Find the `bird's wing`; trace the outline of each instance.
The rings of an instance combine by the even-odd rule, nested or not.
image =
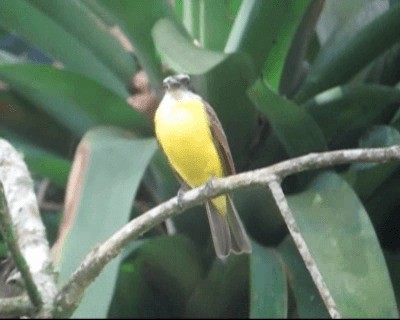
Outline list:
[[[233,160],[227,139],[222,126],[214,110],[206,101],[202,100],[203,105],[204,104],[208,118],[212,135],[217,147],[218,152],[224,161],[223,160],[224,171],[225,175],[232,175],[236,173]]]

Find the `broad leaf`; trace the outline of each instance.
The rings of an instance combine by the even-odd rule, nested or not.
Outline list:
[[[288,235],[278,247],[278,251],[285,264],[287,274],[288,284],[293,292],[296,308],[295,313],[301,318],[329,318],[329,314],[309,273],[290,235]]]
[[[243,313],[248,307],[248,288],[249,284],[248,273],[249,266],[248,255],[244,254],[238,256],[234,255],[230,256],[227,261],[222,261],[216,258],[206,278],[201,281],[190,298],[187,307],[185,318],[197,317],[200,318],[237,318],[249,316]]]
[[[295,97],[297,102],[303,102],[319,92],[347,81],[374,59],[400,39],[400,33],[398,31],[400,27],[400,5],[398,4],[392,7],[386,12],[382,14],[374,20],[352,37],[346,41],[340,42],[335,49],[330,51],[330,58],[317,58],[308,75],[305,82]]]
[[[98,84],[97,82],[73,72],[57,69],[49,66],[33,64],[13,64],[0,66],[0,79],[6,82],[24,97],[35,102],[49,114],[56,119],[66,127],[79,136],[84,133],[94,125],[105,124],[115,125],[127,128],[136,129],[138,133],[151,133],[150,126],[147,119],[139,111],[135,110],[123,99],[110,90]]]
[[[323,92],[306,102],[303,106],[319,125],[327,141],[335,146],[338,145],[344,146],[349,145],[355,141],[363,131],[371,125],[380,123],[392,117],[394,112],[397,108],[396,103],[400,103],[400,90],[386,86],[372,85],[348,85],[332,88]]]
[[[287,315],[287,302],[288,297],[286,277],[283,263],[280,261],[280,257],[273,249],[265,248],[258,244],[252,241],[252,247],[253,251],[250,258],[250,318],[285,318]]]
[[[60,61],[69,69],[79,73],[99,82],[105,87],[112,90],[121,97],[126,98],[128,94],[124,84],[119,80],[111,70],[107,67],[94,55],[92,51],[88,48],[75,37],[64,29],[57,21],[53,20],[43,12],[39,10],[32,4],[27,1],[19,0],[11,1],[0,1],[0,25],[10,31],[14,31],[34,45],[40,48],[47,53],[53,58]]]
[[[119,0],[109,1],[100,0],[98,2],[108,9],[116,18],[119,25],[133,45],[135,49],[135,54],[138,58],[141,65],[148,75],[150,83],[154,89],[161,90],[161,86],[163,77],[160,60],[156,54],[155,48],[151,36],[151,31],[155,23],[160,19],[166,17],[173,18],[173,13],[171,8],[166,0],[139,0],[131,1]]]
[[[36,0],[31,3],[40,9],[76,38],[86,47],[93,52],[98,59],[114,73],[121,80],[127,85],[135,73],[135,63],[133,57],[122,45],[116,38],[111,35],[110,30],[107,26],[103,24],[101,20],[97,18],[96,14],[87,6],[85,1],[77,0],[54,0],[50,1],[44,0]]]
[[[398,317],[397,309],[392,286],[389,276],[384,257],[373,227],[363,206],[352,189],[334,173],[325,173],[318,176],[305,192],[288,197],[289,206],[292,210],[300,232],[303,236],[327,287],[342,317]]]
[[[398,161],[385,164],[365,164],[357,163],[350,166],[348,171],[344,174],[344,178],[351,184],[353,188],[361,198],[366,198],[372,194],[380,185],[396,171],[400,164]],[[400,133],[395,128],[388,126],[377,126],[366,132],[366,134],[361,137],[359,144],[359,148],[370,148],[387,147],[395,145],[400,145]]]
[[[249,93],[250,97],[260,110],[268,119],[275,133],[283,145],[290,156],[296,156],[308,153],[314,151],[320,151],[327,150],[326,143],[319,127],[309,114],[300,108],[294,103],[281,97],[277,94],[267,85],[262,81],[258,81],[250,88]]]
[[[158,318],[173,317],[181,318],[185,309],[186,302],[204,273],[203,266],[195,246],[185,237],[178,235],[176,236],[165,236],[153,238],[149,238],[133,251],[130,256],[121,267],[117,287],[109,315],[113,318],[118,318],[154,317]]]
[[[59,237],[55,246],[54,251],[60,272],[58,281],[62,285],[68,279],[84,257],[96,245],[105,240],[125,224],[129,219],[133,201],[144,172],[156,148],[156,142],[152,139],[135,139],[127,132],[110,128],[98,128],[87,133],[78,147],[68,184],[66,196],[66,207]],[[95,282],[91,285],[73,317],[95,317],[102,318],[106,317],[114,289],[121,255],[109,263]]]

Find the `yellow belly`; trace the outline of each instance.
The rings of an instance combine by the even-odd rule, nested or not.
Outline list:
[[[200,100],[193,100],[176,103],[171,105],[161,105],[157,110],[155,117],[155,129],[157,138],[165,153],[171,165],[178,173],[185,182],[191,187],[197,187],[208,181],[212,176],[217,177],[222,177],[223,173],[222,164],[213,140],[209,126],[208,118],[203,105]],[[225,196],[220,196],[212,201],[222,215],[226,212],[226,203]]]

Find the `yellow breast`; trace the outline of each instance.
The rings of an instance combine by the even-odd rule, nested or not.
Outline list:
[[[213,176],[220,177],[223,175],[222,165],[212,137],[206,112],[203,103],[199,100],[191,100],[166,104],[161,104],[156,113],[155,118],[155,129],[158,140],[164,151],[170,163],[186,183],[191,187],[196,187],[202,185]]]

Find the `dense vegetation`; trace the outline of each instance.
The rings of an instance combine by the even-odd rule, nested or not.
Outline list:
[[[152,115],[163,94],[161,84],[166,75],[185,72],[191,75],[194,89],[213,105],[226,131],[238,172],[264,167],[282,160],[313,152],[351,148],[388,146],[400,143],[399,103],[400,99],[400,3],[396,1],[174,0],[112,0],[2,0],[0,7],[0,135],[21,151],[41,193],[39,202],[51,245],[57,240],[59,283],[64,283],[94,245],[106,239],[129,220],[176,194],[179,186],[153,136]],[[286,226],[267,188],[253,188],[235,192],[235,202],[253,243],[253,254],[232,256],[224,263],[215,257],[204,207],[195,207],[144,235],[114,260],[88,290],[74,317],[329,317],[327,310],[287,230]],[[283,186],[301,232],[343,317],[397,317],[400,294],[400,269],[399,162],[383,164],[356,164],[305,173],[285,179]],[[62,209],[66,193],[74,199],[75,206]],[[71,219],[60,227],[63,214]],[[72,167],[77,175],[67,180]],[[0,254],[5,255],[6,249],[3,244]]]

